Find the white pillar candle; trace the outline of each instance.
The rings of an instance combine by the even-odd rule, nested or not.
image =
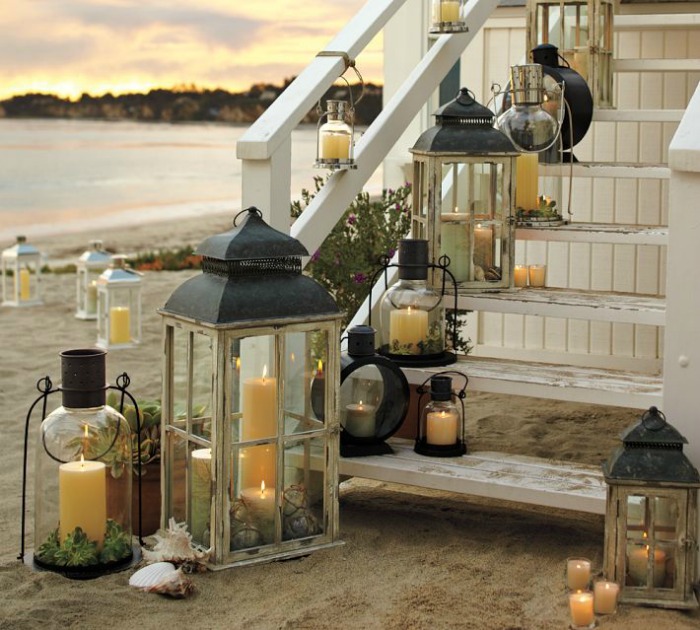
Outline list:
[[[421,349],[418,344],[425,341],[427,337],[428,327],[428,312],[415,308],[407,307],[409,308],[391,311],[390,316],[390,343],[392,347],[396,340],[399,345],[408,349],[410,354],[421,354]]]
[[[538,153],[524,153],[519,155],[516,161],[516,177],[515,204],[516,208],[521,208],[525,210],[532,210],[538,207]]]
[[[191,489],[190,493],[191,507],[191,520],[190,531],[195,542],[202,542],[205,530],[209,528],[211,501],[211,448],[204,448],[191,451]]]
[[[628,573],[637,586],[647,586],[647,571],[649,560],[649,547],[644,545],[630,552],[627,557]],[[653,567],[653,584],[656,589],[664,585],[665,575],[666,554],[661,550],[654,550]]]
[[[74,461],[59,465],[59,537],[62,544],[68,535],[73,533],[76,527],[80,527],[90,541],[97,541],[100,548],[104,540],[107,516],[106,489],[106,467],[103,462],[93,461],[84,461],[81,455],[81,461]]]
[[[346,133],[340,133],[324,132],[321,136],[320,159],[338,159],[345,160],[349,159],[350,153],[350,134]]]
[[[545,287],[545,279],[546,265],[530,265],[528,269],[529,286],[539,288]]]
[[[460,21],[460,13],[459,15],[460,3],[458,0],[434,0],[433,7],[433,22],[456,22]]]
[[[266,365],[262,377],[246,379],[243,384],[241,435],[242,441],[270,438],[277,436],[277,379],[273,377],[266,377]],[[276,447],[271,444],[265,444],[244,449],[241,467],[241,483],[239,487],[248,487],[259,488],[263,480],[269,488],[274,488],[276,481],[276,464],[277,458]]]
[[[458,442],[458,418],[456,412],[443,410],[428,413],[426,419],[426,442],[431,445],[452,445]]]
[[[376,427],[376,406],[369,404],[364,404],[361,400],[358,404],[348,404],[345,409],[346,413],[344,427],[353,437],[370,437],[374,436]]]
[[[110,308],[109,320],[110,340],[110,344],[124,344],[131,342],[130,319],[130,311],[129,307],[116,306]]]
[[[591,564],[589,560],[582,558],[571,558],[567,560],[567,587],[573,591],[587,589],[590,579]]]
[[[617,583],[604,580],[600,580],[594,583],[594,612],[597,614],[610,614],[615,613],[617,606],[617,601],[619,593],[619,586]]]
[[[467,219],[467,214],[455,214],[441,215],[441,255],[446,255],[450,258],[449,271],[454,275],[457,282],[465,281],[469,279],[469,262],[467,253],[469,249],[468,224],[456,222],[457,221]]]
[[[474,248],[473,259],[474,265],[480,266],[484,271],[493,266],[493,232],[491,227],[482,227],[481,224],[477,224],[474,230]]]
[[[263,479],[260,486],[244,488],[241,492],[240,496],[246,507],[253,524],[261,531],[264,541],[268,543],[274,541],[274,522],[276,506],[276,491],[267,487]]]
[[[579,592],[570,594],[569,601],[572,624],[573,628],[587,628],[593,626],[595,619],[593,607],[593,594],[589,592]]]
[[[528,271],[526,266],[522,265],[514,265],[514,287],[527,287],[527,277]]]
[[[30,273],[28,269],[22,268],[19,272],[19,299],[22,301],[26,301],[30,299],[31,295],[31,286]]]

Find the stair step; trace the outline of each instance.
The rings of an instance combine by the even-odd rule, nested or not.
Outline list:
[[[661,297],[623,293],[588,291],[552,288],[523,288],[510,291],[463,294],[458,296],[458,308],[467,310],[542,316],[636,324],[663,326],[665,322],[665,298]]]
[[[340,457],[339,474],[391,483],[396,483],[509,501],[600,514],[605,514],[606,486],[600,468],[532,457],[489,452],[476,452],[461,457],[443,458],[428,457],[417,454],[413,449],[413,441],[402,439],[390,439],[393,454],[346,458]]]
[[[597,243],[643,245],[655,245],[659,246],[668,244],[668,228],[664,226],[646,226],[591,223],[570,223],[562,226],[545,228],[539,227],[518,227],[516,231],[516,238],[520,240]]]
[[[640,179],[670,179],[670,169],[667,165],[659,164],[609,162],[578,162],[573,165],[573,177],[588,178],[601,178]],[[571,164],[540,164],[539,170],[540,176],[556,176],[568,178]]]
[[[617,13],[614,18],[614,28],[616,31],[623,30],[635,30],[633,31],[652,29],[656,30],[663,29],[679,28],[683,29],[700,27],[700,14],[694,13],[660,14],[621,14]]]
[[[595,108],[593,114],[593,122],[680,122],[685,112],[680,109],[628,109],[622,110],[607,108]]]
[[[625,407],[636,409],[646,409],[653,405],[662,407],[662,379],[660,375],[643,374],[636,372],[564,365],[467,356],[448,368],[466,374],[469,379],[469,389],[493,393],[528,396],[550,399]],[[447,368],[403,368],[410,384],[421,384],[433,374],[437,374]]]
[[[642,59],[632,58],[618,59],[613,59],[613,71],[618,73],[627,72],[695,72],[700,71],[700,59]]]

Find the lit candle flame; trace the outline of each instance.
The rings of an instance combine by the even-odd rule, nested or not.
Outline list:
[[[84,464],[85,462],[83,454],[81,454],[80,461],[81,464],[81,468],[84,468]]]
[[[264,498],[265,496],[265,483],[263,479],[261,482],[261,498]]]
[[[292,352],[290,355],[290,361],[291,363],[295,363],[295,354]]]
[[[263,368],[262,375],[262,380],[264,384],[267,374],[267,365],[265,364]]]
[[[84,437],[87,438],[89,437],[89,427],[86,423],[84,426]]]
[[[241,364],[240,357],[236,357],[235,365],[235,369],[238,371],[240,371],[240,366]]]
[[[411,311],[411,307],[409,305],[407,309],[407,310],[410,316]]]
[[[323,364],[321,359],[319,359],[317,365],[317,375],[320,376],[323,374]]]

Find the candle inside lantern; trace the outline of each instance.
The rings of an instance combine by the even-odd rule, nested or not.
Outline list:
[[[195,542],[203,542],[205,530],[209,529],[211,498],[211,448],[204,448],[191,451],[191,521],[190,531]]]
[[[493,266],[493,232],[491,227],[487,227],[477,224],[474,230],[474,252],[473,259],[474,265],[480,266],[484,271]]]
[[[520,208],[526,210],[533,210],[539,207],[538,198],[538,153],[523,153],[518,156],[516,163],[516,179],[515,202],[516,208]]]
[[[22,268],[19,272],[19,300],[24,301],[29,300],[31,295],[30,274],[29,270],[26,268]]]
[[[124,344],[131,342],[130,317],[130,311],[129,307],[120,306],[110,307],[109,321],[110,339],[111,344]]]
[[[86,292],[86,301],[85,310],[87,314],[94,315],[97,310],[97,285],[96,281],[92,281],[91,283],[87,285]]]
[[[246,507],[249,516],[252,522],[261,532],[265,541],[271,543],[274,539],[274,518],[276,507],[276,493],[274,489],[268,489],[263,479],[259,486],[246,488],[241,491],[241,497]]]
[[[627,571],[635,586],[645,586],[648,584],[647,579],[647,572],[650,556],[650,550],[648,545],[642,545],[628,553],[627,561]],[[656,588],[663,586],[665,578],[666,552],[655,548],[653,559],[653,586]]]
[[[370,437],[374,436],[376,427],[376,406],[369,404],[364,404],[361,400],[358,404],[347,404],[344,426],[347,431],[354,437]]]
[[[410,307],[391,311],[390,316],[390,348],[396,341],[404,349],[408,349],[410,354],[422,354],[421,344],[424,343],[427,337],[428,327],[428,312],[415,308]]]
[[[434,0],[433,7],[433,22],[457,22],[461,19],[459,13],[460,5],[458,0]]]
[[[320,158],[326,160],[332,159],[347,160],[350,156],[350,148],[351,138],[349,133],[342,133],[324,132],[321,136]]]
[[[617,583],[604,580],[600,580],[594,583],[594,612],[597,614],[610,614],[615,613],[617,606],[617,602],[619,591],[619,586]]]
[[[428,413],[426,419],[426,442],[431,445],[453,445],[457,443],[458,439],[458,418],[456,412],[442,410]]]
[[[546,265],[530,265],[528,269],[528,273],[529,285],[532,287],[541,288],[545,287],[545,277]]]
[[[252,378],[244,380],[243,389],[241,431],[241,441],[257,440],[276,437],[277,433],[277,379],[273,377],[266,377],[267,366],[264,366],[261,378]],[[276,463],[277,457],[276,446],[272,444],[264,444],[243,449],[245,456],[242,462],[241,471],[241,487],[252,487],[259,488],[261,483],[266,479],[268,484],[274,486],[276,478]]]
[[[527,280],[528,270],[525,265],[514,265],[514,287],[527,287]]]
[[[567,560],[567,587],[573,591],[587,589],[590,579],[591,564],[590,561],[584,558],[571,558]]]
[[[466,214],[453,213],[441,214],[441,255],[447,255],[450,259],[448,270],[454,275],[457,282],[462,282],[469,279],[469,262],[467,257],[467,253],[469,249],[468,229],[468,225],[462,221],[468,218]]]
[[[64,463],[59,466],[59,537],[61,542],[65,541],[67,536],[72,534],[76,527],[80,527],[90,541],[96,541],[100,548],[104,540],[107,516],[106,489],[106,467],[103,462],[93,461],[85,461],[81,454],[81,460]]]
[[[595,620],[593,605],[593,594],[589,592],[578,592],[570,595],[569,598],[570,611],[573,628],[586,628],[593,627]]]

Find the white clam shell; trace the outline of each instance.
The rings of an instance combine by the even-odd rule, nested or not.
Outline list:
[[[146,589],[156,586],[163,583],[177,571],[176,567],[171,562],[156,562],[145,567],[135,572],[129,579],[129,585],[137,588]]]

